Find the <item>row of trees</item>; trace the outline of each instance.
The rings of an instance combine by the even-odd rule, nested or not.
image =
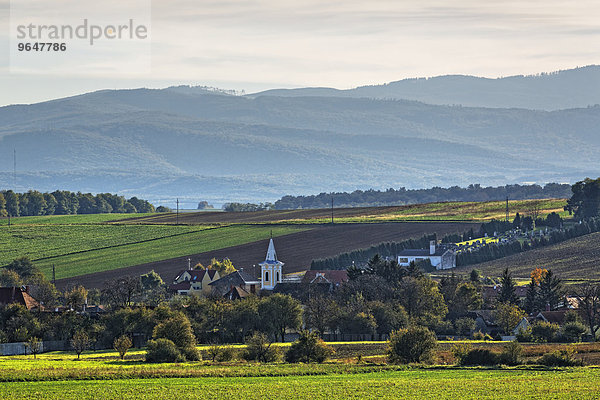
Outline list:
[[[365,191],[359,190],[352,192],[321,193],[317,195],[305,196],[284,196],[274,204],[275,209],[295,209],[326,208],[330,206],[332,197],[337,207],[381,206],[415,204],[434,202],[457,201],[495,201],[504,200],[507,196],[514,200],[553,198],[568,198],[571,193],[571,185],[565,184],[550,183],[543,186],[535,185],[509,185],[497,187],[483,187],[478,184],[473,184],[465,188],[455,186],[447,188],[435,187],[428,189],[407,189],[403,187],[399,189],[391,188],[383,191],[370,189]]]
[[[42,193],[31,190],[25,193],[16,193],[11,190],[0,191],[0,216],[10,216],[14,217],[22,216],[57,215],[82,214],[117,213],[148,213],[156,211],[155,207],[147,201],[134,197],[127,199],[123,196],[107,193],[96,194],[64,191],[55,191],[51,193]]]
[[[223,210],[227,212],[247,212],[260,211],[273,210],[275,205],[269,202],[256,204],[252,203],[240,203],[235,202],[231,203],[227,203],[222,206]]]

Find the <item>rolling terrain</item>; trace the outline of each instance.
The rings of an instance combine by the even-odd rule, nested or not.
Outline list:
[[[483,275],[495,277],[501,276],[504,269],[508,267],[514,277],[526,280],[530,279],[530,272],[536,268],[551,269],[556,275],[562,279],[574,281],[593,280],[600,280],[600,233],[594,233],[569,240],[564,242],[538,249],[528,251],[488,262],[457,268],[456,273],[468,273],[473,269],[479,269]]]
[[[165,89],[106,90],[30,105],[0,107],[0,187],[25,191],[32,188],[42,191],[60,189],[88,192],[110,192],[145,198],[158,205],[173,206],[177,197],[188,209],[202,199],[217,204],[234,201],[273,201],[285,195],[364,189],[411,188],[479,184],[488,185],[531,182],[571,182],[599,174],[595,162],[600,146],[597,128],[600,124],[600,108],[595,100],[579,108],[544,111],[521,108],[499,108],[435,105],[384,96],[337,97],[306,95],[289,97],[260,94],[244,97],[193,87],[174,87]],[[573,72],[593,88],[591,76],[600,75],[597,69]],[[559,81],[544,77],[535,81],[552,90],[560,90]],[[17,152],[17,179],[13,182],[13,149]]]

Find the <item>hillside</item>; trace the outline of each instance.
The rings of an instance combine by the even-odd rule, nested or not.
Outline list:
[[[203,199],[217,205],[230,201],[273,201],[285,195],[398,187],[416,188],[473,184],[492,185],[531,182],[571,182],[599,174],[595,162],[600,146],[597,128],[600,124],[600,106],[548,112],[519,109],[501,109],[431,105],[413,101],[334,97],[244,97],[192,88],[170,88],[161,90],[108,90],[36,104],[0,107],[0,188],[109,192],[145,198],[157,205],[173,206],[177,197],[190,209]],[[13,149],[17,152],[17,182],[13,184]]]
[[[288,97],[305,96],[368,98],[385,99],[404,99],[420,101],[424,103],[446,105],[460,105],[472,107],[517,108],[552,110],[587,107],[589,105],[600,104],[600,66],[593,65],[581,68],[531,76],[512,76],[493,79],[461,75],[450,75],[427,78],[406,79],[381,85],[364,86],[345,90],[326,88],[276,89],[253,94],[249,96],[284,96]]]
[[[584,236],[568,240],[558,244],[517,254],[489,262],[458,268],[456,273],[468,273],[473,269],[479,269],[483,275],[492,276],[501,276],[504,269],[508,267],[515,278],[529,280],[531,270],[538,268],[550,269],[561,278],[575,281],[586,280],[600,280],[600,233],[593,233]]]

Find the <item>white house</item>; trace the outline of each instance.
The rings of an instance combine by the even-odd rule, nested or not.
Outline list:
[[[282,283],[283,276],[282,269],[284,263],[278,260],[274,246],[273,239],[270,239],[265,261],[259,263],[261,270],[261,289],[273,290],[278,283]]]
[[[436,246],[436,241],[430,241],[430,246],[429,250],[425,249],[407,249],[402,251],[397,257],[397,260],[400,266],[407,266],[412,262],[418,263],[428,259],[434,267],[438,270],[454,268],[456,267],[456,255],[453,251]]]

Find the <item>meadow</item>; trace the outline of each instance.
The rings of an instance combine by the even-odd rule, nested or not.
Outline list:
[[[87,352],[77,361],[72,353],[56,352],[39,355],[37,361],[30,356],[0,357],[0,397],[5,398],[83,399],[114,398],[159,399],[170,398],[309,398],[313,399],[354,398],[435,398],[450,399],[501,398],[518,399],[525,398],[588,399],[597,398],[600,381],[599,369],[592,367],[562,368],[547,368],[535,366],[484,368],[464,368],[440,365],[427,366],[423,365],[400,366],[369,362],[334,361],[323,364],[261,364],[241,362],[220,363],[202,362],[174,364],[147,364],[142,362],[143,352],[137,349],[130,352],[124,361],[119,360],[116,353],[108,351]],[[378,344],[382,350],[385,343]]]

